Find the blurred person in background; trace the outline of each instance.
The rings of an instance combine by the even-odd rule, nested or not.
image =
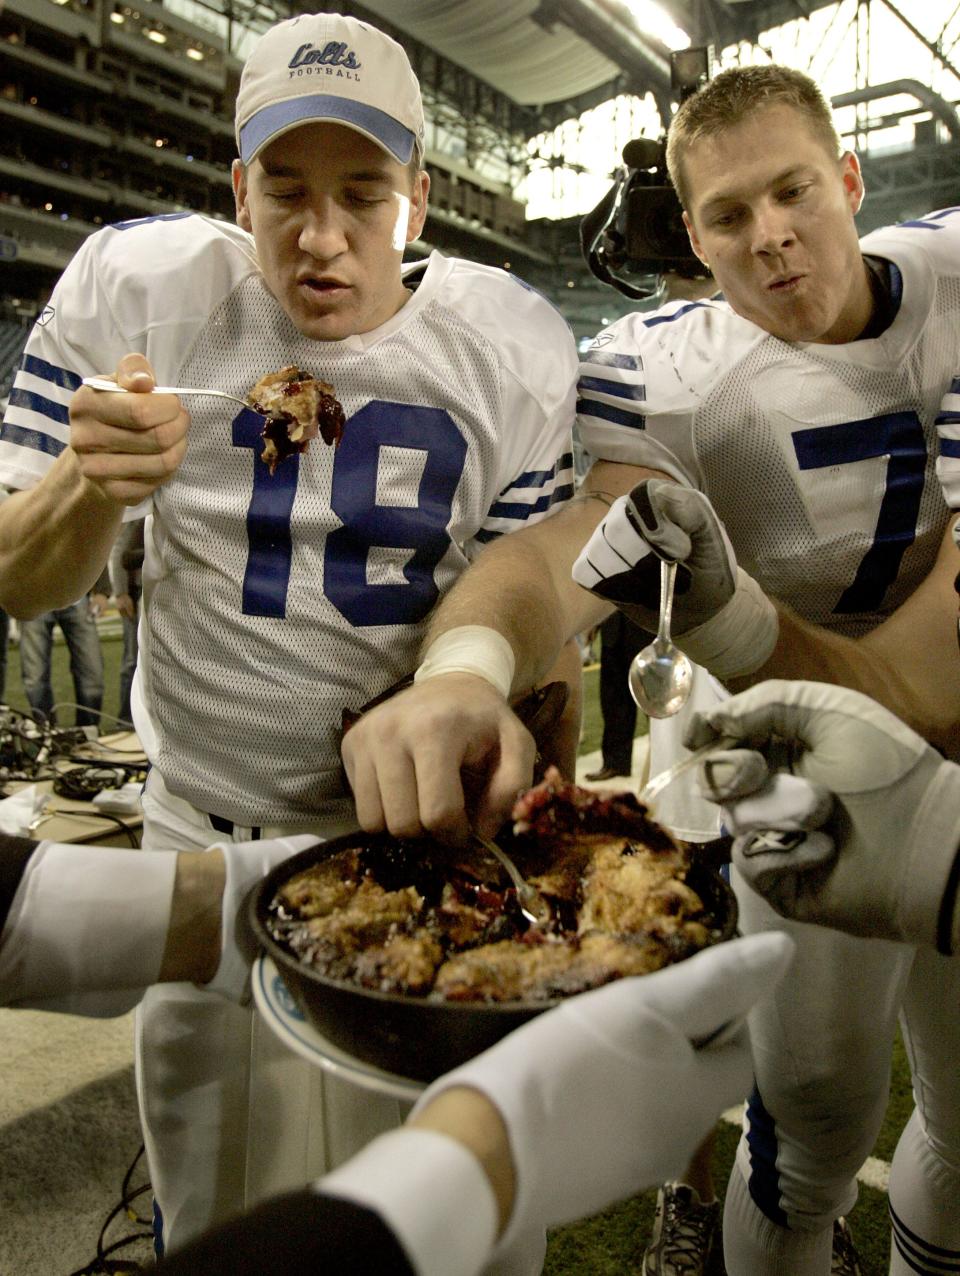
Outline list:
[[[19,645],[21,672],[25,694],[34,714],[52,725],[58,725],[52,683],[52,663],[55,628],[59,627],[68,650],[75,698],[75,720],[77,726],[100,726],[104,686],[103,656],[97,622],[112,592],[109,574],[105,567],[88,595],[74,603],[20,622]]]
[[[603,724],[601,748],[601,766],[595,771],[588,773],[585,778],[592,782],[602,782],[632,775],[634,738],[637,724],[637,706],[628,689],[628,673],[634,657],[649,641],[649,635],[626,617],[621,610],[616,610],[599,625],[600,647],[599,700]]]

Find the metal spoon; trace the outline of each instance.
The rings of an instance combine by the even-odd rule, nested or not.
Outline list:
[[[474,834],[476,841],[493,856],[497,859],[509,876],[514,886],[521,912],[533,926],[543,926],[549,923],[552,916],[549,904],[532,885],[525,881],[513,860],[492,840]]]
[[[650,806],[665,788],[680,776],[697,765],[708,754],[728,749],[737,744],[735,737],[721,736],[697,748],[652,778],[638,794],[639,800]]]
[[[259,412],[243,399],[216,389],[161,386],[154,386],[150,393],[184,395],[203,395],[228,399],[262,416],[264,414]],[[115,382],[99,376],[82,378],[82,384],[101,391],[129,393]]]
[[[641,650],[634,658],[629,669],[628,684],[631,695],[639,707],[650,717],[659,719],[674,716],[687,701],[691,690],[693,671],[691,662],[672,642],[670,634],[673,594],[676,572],[676,562],[661,560],[661,594],[658,632],[653,642]]]

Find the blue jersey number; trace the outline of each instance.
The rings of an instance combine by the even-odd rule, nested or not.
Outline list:
[[[862,559],[854,579],[833,609],[836,614],[879,611],[886,591],[896,578],[904,552],[915,540],[927,458],[923,429],[917,413],[908,411],[795,432],[792,436],[800,470],[813,470],[887,455],[886,484],[871,545]]]
[[[299,474],[300,455],[287,457],[272,474],[265,464],[255,463],[253,467],[253,492],[246,519],[249,550],[243,585],[242,612],[248,615],[284,618],[292,555],[290,523]],[[253,411],[243,410],[233,422],[233,446],[253,449],[258,458],[263,446],[262,431],[263,418]]]
[[[343,525],[327,537],[324,558],[324,592],[329,599],[355,627],[419,622],[430,611],[439,597],[433,572],[450,545],[447,529],[466,454],[466,441],[446,410],[373,401],[349,419],[335,456],[330,504]],[[290,524],[300,467],[299,454],[285,459],[272,474],[262,463],[254,466],[254,489],[247,515],[249,551],[243,586],[243,614],[284,618],[292,557]],[[413,504],[378,504],[376,496],[383,449],[391,446],[424,459]],[[401,583],[368,582],[368,555],[372,546],[406,552]],[[261,417],[245,410],[233,422],[233,445],[261,451]]]

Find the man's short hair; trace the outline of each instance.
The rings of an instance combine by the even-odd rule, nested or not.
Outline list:
[[[813,132],[822,142],[829,153],[839,158],[842,147],[829,104],[817,84],[803,72],[781,65],[753,65],[728,68],[709,81],[680,105],[668,130],[666,152],[668,171],[681,203],[686,209],[689,193],[684,186],[683,159],[690,146],[703,138],[718,135],[739,124],[757,109],[777,105],[790,106],[807,118]]]

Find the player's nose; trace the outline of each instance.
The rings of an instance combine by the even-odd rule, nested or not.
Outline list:
[[[789,210],[772,202],[763,204],[754,211],[752,231],[752,248],[755,253],[778,253],[795,241],[796,236],[792,226]]]
[[[303,221],[298,239],[298,245],[303,252],[318,260],[324,261],[333,259],[345,250],[347,245],[346,235],[336,203],[331,200],[322,199],[313,202],[304,210]]]

